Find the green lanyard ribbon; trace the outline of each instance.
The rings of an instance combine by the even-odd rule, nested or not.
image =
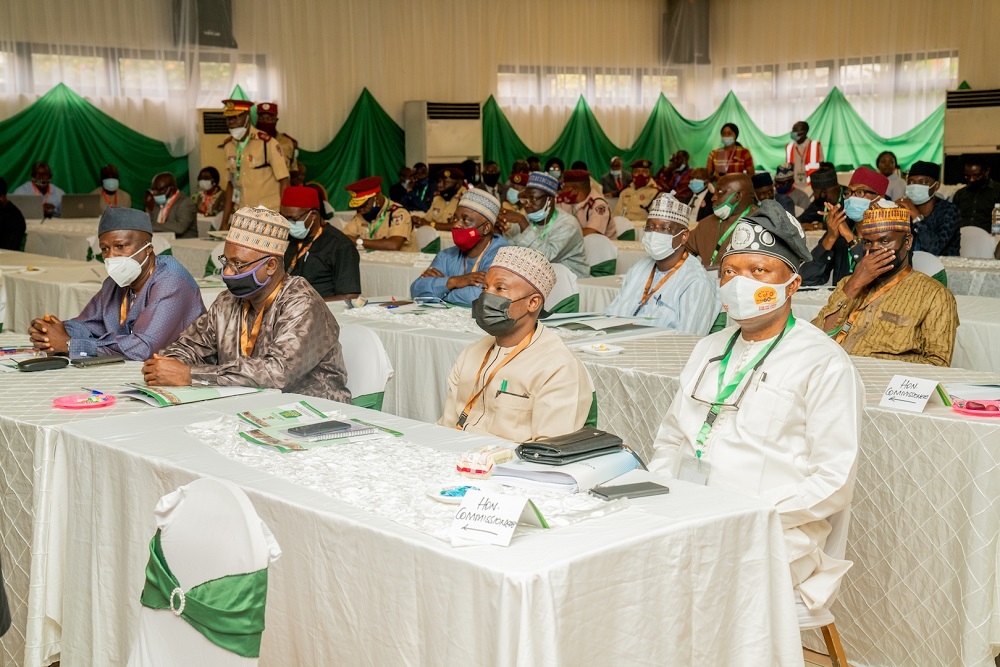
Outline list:
[[[247,135],[242,142],[236,142],[236,154],[237,152],[234,180],[242,185],[240,176],[241,174],[241,170],[242,156],[245,149],[248,144],[250,138],[248,130]]]
[[[382,211],[376,220],[374,228],[369,225],[369,240],[373,239],[375,234],[381,226],[389,212],[390,206],[387,200]]]
[[[261,636],[263,632],[267,589],[267,568],[248,573],[230,575],[202,583],[185,592],[170,570],[163,553],[158,529],[150,543],[150,556],[146,569],[146,582],[140,598],[141,605],[158,610],[169,610],[182,618],[215,645],[244,657],[257,658],[260,653]]]
[[[764,348],[750,361],[738,370],[728,384],[724,384],[724,379],[737,337],[741,334],[741,330],[737,330],[728,342],[724,355],[716,360],[720,360],[717,395],[696,438],[696,458],[701,459],[704,445],[724,402],[732,395],[741,384],[748,371],[756,371],[784,336],[795,324],[795,317],[790,313],[784,329],[773,341]]]
[[[734,221],[720,238],[716,245],[710,260],[710,265],[714,265],[720,249],[725,242],[733,232],[740,219],[752,208],[749,205]]]
[[[557,212],[554,206],[553,209],[547,221],[539,233],[541,239],[545,239],[553,221],[556,216]]]

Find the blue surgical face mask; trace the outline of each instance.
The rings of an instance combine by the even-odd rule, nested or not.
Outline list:
[[[116,192],[119,187],[119,179],[115,178],[104,178],[102,182],[103,189],[108,192]]]
[[[609,171],[611,175],[616,178],[620,177],[622,174],[622,169],[619,169],[615,170],[613,169]]]
[[[167,196],[164,194],[158,194],[153,197],[154,201],[157,205],[162,206],[166,204],[167,200]]]
[[[732,146],[735,142],[735,137],[727,136],[723,136],[721,139],[722,144],[724,147],[728,147]]]
[[[547,220],[551,212],[551,201],[547,201],[545,205],[537,211],[526,213],[526,216],[529,221],[534,224],[538,224]]]
[[[548,170],[549,175],[550,175],[557,179],[561,178],[562,173],[560,169],[556,168],[552,168]]]
[[[304,239],[308,232],[308,229],[304,222],[300,220],[289,220],[289,236],[296,239]]]
[[[906,195],[915,205],[922,205],[931,199],[930,188],[933,187],[923,184],[906,184]]]
[[[865,198],[853,196],[847,198],[844,202],[844,210],[847,217],[856,223],[862,220],[864,212],[870,207],[871,201]]]
[[[705,189],[706,185],[704,180],[700,179],[691,179],[689,183],[689,187],[694,194],[699,194]]]
[[[804,140],[804,135],[793,131],[793,132],[790,133],[790,137],[793,141],[798,142],[802,141],[803,138]]]
[[[511,205],[518,206],[519,202],[518,195],[519,197],[519,192],[515,188],[511,187],[506,190],[506,196],[507,200]]]

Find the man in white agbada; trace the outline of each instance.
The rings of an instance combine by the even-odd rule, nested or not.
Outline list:
[[[715,279],[706,272],[700,260],[688,252],[685,246],[688,236],[690,208],[669,194],[663,194],[652,202],[646,222],[642,242],[649,257],[638,261],[626,274],[620,291],[604,313],[609,316],[642,318],[637,323],[670,329],[684,334],[707,335],[720,312],[719,291]]]
[[[720,266],[722,308],[738,323],[699,341],[680,377],[680,388],[657,433],[650,469],[682,479],[760,498],[774,505],[781,517],[800,619],[828,605],[851,562],[832,558],[823,551],[832,526],[826,519],[850,506],[855,478],[865,388],[847,354],[819,329],[792,316],[790,299],[801,283],[796,269],[810,257],[800,224],[776,203],[768,199],[754,214],[740,220]]]

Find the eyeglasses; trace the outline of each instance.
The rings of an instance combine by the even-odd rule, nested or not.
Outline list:
[[[743,384],[735,398],[732,402],[718,402],[714,397],[711,399],[706,399],[699,396],[703,380],[708,368],[711,364],[721,362],[725,355],[721,355],[708,359],[704,364],[692,389],[691,398],[698,402],[711,408],[717,406],[722,409],[738,410],[742,400],[748,388],[753,381],[753,377],[757,374],[759,368],[755,367]],[[710,386],[706,391],[711,391]]]
[[[233,260],[229,260],[225,255],[219,255],[217,259],[222,269],[230,269],[235,274],[241,273],[243,269],[252,265],[269,259],[269,257],[264,257],[254,260],[246,262],[238,262]]]
[[[668,225],[660,225],[652,224],[647,221],[647,223],[644,228],[644,232],[649,233],[657,233],[669,235],[675,235],[674,228]],[[682,230],[675,233],[681,233],[687,230]]]
[[[848,186],[844,191],[844,197],[846,198],[850,197],[875,198],[879,197],[878,193],[864,187],[858,187],[852,188]]]
[[[456,215],[453,219],[456,225],[461,228],[477,228],[486,223],[481,223],[465,215],[460,216]]]
[[[539,203],[545,199],[546,195],[538,195],[528,194],[524,192],[521,192],[518,197],[519,201],[523,204],[532,203]]]

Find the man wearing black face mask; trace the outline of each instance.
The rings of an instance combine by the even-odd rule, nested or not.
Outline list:
[[[234,212],[230,233],[225,243],[222,276],[228,290],[217,298],[209,310],[182,332],[178,340],[144,363],[144,380],[151,386],[178,386],[201,385],[265,387],[350,403],[351,395],[346,386],[347,375],[339,339],[339,326],[326,304],[305,278],[285,275],[283,257],[288,244],[289,222],[279,214],[263,207],[247,208]]]
[[[396,200],[411,212],[424,212],[428,210],[435,194],[435,189],[429,180],[429,173],[428,166],[420,161],[413,166],[413,183],[405,197],[400,200]]]
[[[467,191],[463,184],[465,176],[461,169],[448,168],[441,171],[439,177],[437,193],[434,197],[426,214],[412,217],[415,226],[428,225],[443,230],[451,229],[453,225],[452,220],[462,195]]]
[[[344,187],[351,196],[349,204],[357,213],[345,226],[343,231],[357,247],[360,252],[367,250],[402,250],[414,252],[418,250],[413,232],[410,214],[406,209],[385,197],[381,191],[382,178],[378,176],[371,176]]]
[[[990,169],[980,158],[968,158],[964,166],[964,180],[967,186],[956,191],[953,197],[953,203],[958,207],[962,220],[962,226],[976,226],[990,232],[992,221],[992,212],[995,204],[1000,203],[1000,184],[990,178]]]
[[[948,289],[932,278],[913,269],[910,263],[910,252],[913,243],[909,210],[886,200],[874,202],[864,213],[858,229],[866,253],[851,275],[841,279],[826,305],[813,321],[814,325],[825,331],[851,355],[945,366],[950,366],[956,332],[959,322],[955,298]]]
[[[507,246],[499,250],[487,274],[484,292],[473,304],[473,316],[488,335],[462,352],[449,376],[449,388],[444,413],[438,424],[473,432],[487,433],[514,442],[523,442],[570,433],[583,427],[593,403],[593,385],[585,367],[566,347],[560,338],[538,322],[539,313],[556,280],[555,272],[542,254],[529,248]]]
[[[499,183],[500,175],[500,168],[497,162],[489,161],[484,164],[482,181],[475,186],[478,189],[484,190],[498,199],[502,201],[501,196]]]

